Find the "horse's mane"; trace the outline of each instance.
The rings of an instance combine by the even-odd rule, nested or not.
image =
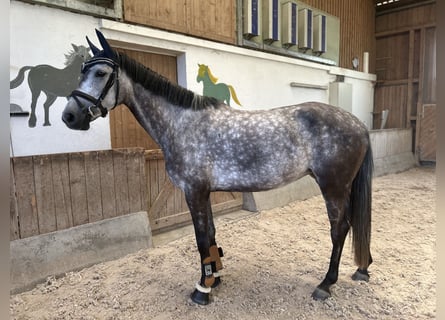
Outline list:
[[[207,68],[207,72],[210,79],[213,84],[217,84],[216,83],[218,80],[218,78],[214,76],[211,72],[210,68],[208,66]]]
[[[218,107],[222,102],[216,99],[216,98],[198,95],[191,91],[175,84],[171,82],[166,78],[162,76],[126,55],[127,54],[115,52],[116,56],[116,60],[121,69],[125,70],[129,77],[133,80],[149,90],[154,94],[164,97],[168,102],[181,107],[195,110],[199,110],[211,107]]]

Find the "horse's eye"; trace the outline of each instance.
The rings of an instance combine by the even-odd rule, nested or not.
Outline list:
[[[95,76],[98,77],[104,77],[106,74],[107,73],[101,70],[97,70],[99,71],[96,71]]]

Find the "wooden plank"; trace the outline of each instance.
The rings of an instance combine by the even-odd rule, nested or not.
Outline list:
[[[115,192],[116,202],[116,214],[119,216],[124,215],[130,213],[129,206],[129,198],[128,177],[126,163],[126,152],[125,148],[120,150],[112,150],[113,157],[114,177]]]
[[[115,184],[114,173],[113,158],[112,151],[108,150],[104,151],[98,151],[100,178],[101,185],[102,211],[104,219],[116,217],[116,209]]]
[[[185,1],[167,0],[153,0],[149,1],[139,0],[126,0],[124,3],[125,21],[134,22],[140,24],[147,25],[163,29],[184,33],[187,29],[187,22]]]
[[[173,227],[177,227],[183,225],[187,223],[191,223],[192,220],[191,215],[189,211],[184,211],[186,212],[180,212],[176,214],[164,217],[161,217],[152,222],[152,231],[159,231],[172,228]]]
[[[10,240],[15,240],[20,238],[20,232],[18,220],[18,212],[17,203],[16,190],[14,172],[12,159],[10,159],[10,204],[9,202],[10,210]]]
[[[423,74],[424,72],[423,81],[424,81],[423,90],[422,100],[423,104],[436,104],[436,40],[436,28],[429,28],[425,30],[425,45],[424,50],[425,54],[423,63],[424,67]]]
[[[165,184],[171,184],[171,183],[167,177],[166,174],[165,166],[165,162],[161,160],[157,160],[156,162],[157,166],[157,182],[159,186],[165,186]],[[167,216],[168,214],[167,209],[167,205],[168,197],[164,199],[164,204],[157,211],[157,215],[160,216]],[[159,191],[162,192],[164,188],[165,187],[161,187]],[[172,193],[170,191],[169,196],[170,197]]]
[[[147,171],[146,160],[144,152],[142,152],[140,156],[140,160],[139,162],[141,177],[140,181],[141,199],[141,209],[142,211],[146,211],[148,214],[149,202],[149,198],[147,180]]]
[[[148,189],[150,194],[149,211],[160,191],[160,187],[158,181],[158,177],[157,168],[158,170],[157,161],[155,160],[151,160],[149,161],[148,162],[149,168],[147,173],[148,173],[147,181],[148,185]]]
[[[102,206],[101,180],[99,159],[99,155],[97,151],[93,151],[84,153],[85,169],[85,177],[87,201],[88,215],[88,221],[91,222],[98,221],[103,219]]]
[[[411,31],[415,31],[424,28],[436,27],[436,23],[427,23],[420,25],[418,24],[406,27],[403,27],[390,30],[381,32],[377,32],[375,35],[376,39],[381,38],[393,36],[401,34],[410,33]]]
[[[188,29],[188,33],[201,37],[207,38],[211,37],[212,40],[235,44],[236,42],[235,32],[236,20],[236,1],[230,0],[188,0],[187,3]]]
[[[184,194],[179,188],[175,187],[174,192],[174,203],[175,213],[180,212],[182,212],[188,210],[185,200],[185,196]]]
[[[151,150],[145,150],[144,154],[147,161],[154,160],[163,160],[164,158],[164,157],[163,153],[161,149],[155,149]]]
[[[175,190],[176,189],[174,186],[173,190],[168,198],[167,197],[166,204],[166,215],[174,214],[178,212],[178,208],[176,207]],[[168,181],[173,185],[168,177],[167,175],[165,181]]]
[[[142,173],[140,170],[141,168],[140,161],[145,161],[142,150],[137,150],[133,149],[128,151],[127,158],[128,185],[129,191],[129,208],[130,212],[137,212],[142,210],[143,206],[142,192],[141,187],[144,184],[140,182],[143,178]]]
[[[153,222],[152,228],[158,228],[157,225],[158,222],[161,217],[165,217],[165,215],[163,215],[159,212],[163,212],[166,205],[166,203],[167,199],[171,196],[174,190],[174,186],[173,185],[169,180],[165,180],[160,192],[158,194],[156,198],[153,202],[150,208],[148,213],[150,220],[150,222]]]
[[[419,84],[418,89],[417,112],[417,116],[415,138],[415,156],[417,161],[420,161],[419,146],[421,129],[418,125],[420,124],[419,120],[421,116],[423,101],[423,97],[424,81],[420,81]],[[426,54],[425,50],[426,44],[426,29],[422,28],[420,32],[420,52],[419,79],[424,79],[424,71],[425,73],[424,64]]]
[[[37,209],[35,193],[34,176],[34,169],[32,157],[19,157],[13,158],[14,174],[16,187],[17,205],[18,215],[20,223],[20,237],[25,238],[39,234]]]
[[[422,106],[422,110],[421,115],[419,119],[419,141],[418,145],[419,161],[427,161],[436,162],[436,137],[437,133],[436,128],[436,104],[428,104]]]
[[[53,178],[54,196],[54,204],[57,226],[57,230],[67,229],[73,226],[73,220],[71,204],[71,194],[69,176],[68,154],[55,154],[51,156],[51,162]]]
[[[407,9],[376,16],[376,29],[375,27],[376,34],[380,34],[386,31],[396,31],[403,28],[407,28],[415,26],[422,26],[437,22],[436,21],[436,3],[428,4],[413,8],[409,8]]]
[[[411,122],[410,120],[412,112],[411,110],[413,103],[413,83],[414,61],[414,45],[415,35],[414,30],[411,30],[409,34],[409,44],[408,67],[408,76],[407,99],[407,109],[406,116],[407,118],[405,124],[405,128],[407,128],[411,127]]]
[[[87,200],[86,183],[85,166],[84,157],[83,153],[78,152],[74,153],[69,153],[69,177],[71,189],[71,203],[73,219],[73,225],[75,226],[84,224],[89,222]]]
[[[34,169],[35,191],[37,208],[39,228],[39,233],[43,234],[55,231],[57,230],[57,225],[55,213],[54,198],[52,175],[51,160],[49,155],[33,156]]]

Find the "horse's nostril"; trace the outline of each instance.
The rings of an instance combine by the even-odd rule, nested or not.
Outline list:
[[[73,114],[69,112],[65,112],[67,113],[63,113],[62,120],[66,123],[71,123],[73,122],[75,118]]]

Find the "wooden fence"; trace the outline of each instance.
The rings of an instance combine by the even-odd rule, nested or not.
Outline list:
[[[146,190],[144,149],[119,149],[113,150],[17,157],[11,159],[10,190],[10,236],[11,240],[52,232],[91,222],[139,211],[147,211]]]
[[[192,221],[182,191],[172,185],[166,174],[163,156],[160,150],[145,151],[141,148],[129,148],[97,151],[43,155],[10,158],[10,240],[19,239],[69,228],[75,226],[140,211],[148,211],[152,231],[169,228]],[[240,193],[214,192],[211,197],[215,214],[238,209],[242,207],[242,197]]]

